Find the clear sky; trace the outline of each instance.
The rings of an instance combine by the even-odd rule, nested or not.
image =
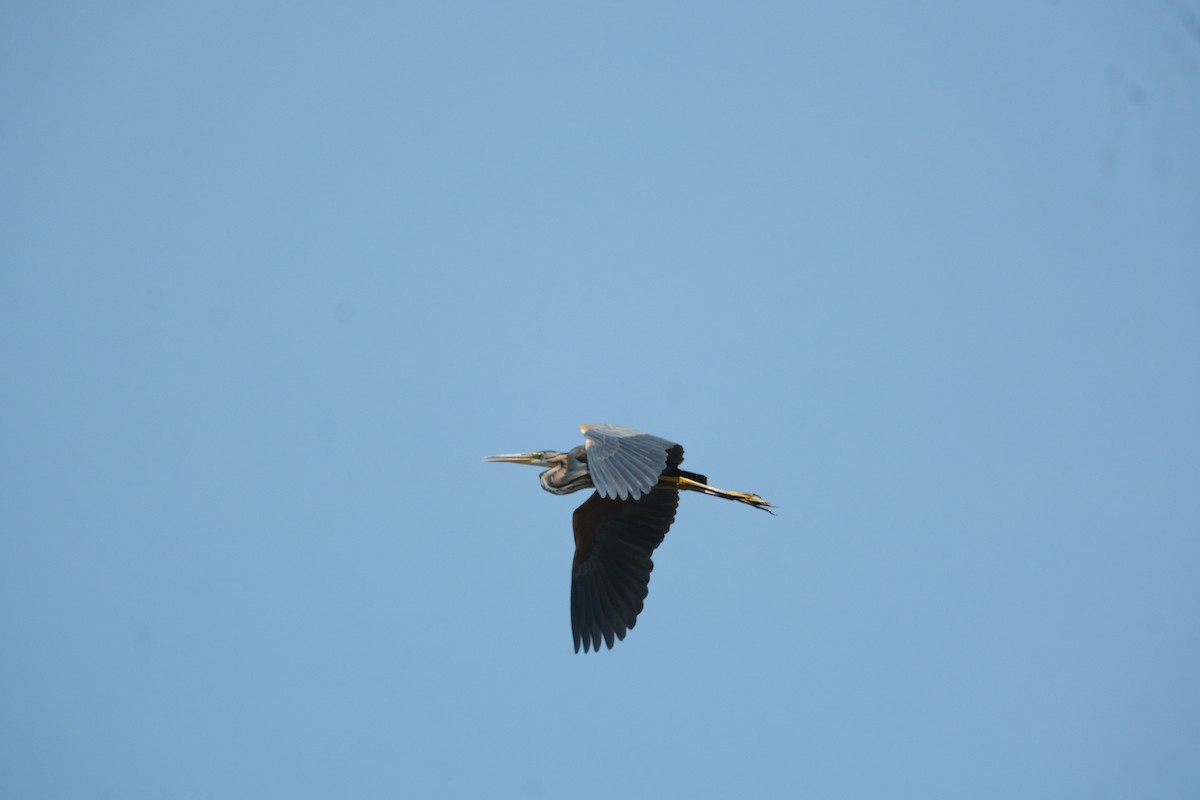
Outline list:
[[[806,3],[3,3],[0,13],[0,793],[5,798],[1186,798],[1200,796],[1200,12],[1195,1],[810,4]],[[573,653],[568,614],[572,498],[541,492],[535,469],[482,463],[485,454],[576,446],[584,421],[635,426],[686,445],[688,466],[724,488],[755,491],[778,504],[779,515],[690,495],[658,554],[646,610],[625,642],[596,656]]]

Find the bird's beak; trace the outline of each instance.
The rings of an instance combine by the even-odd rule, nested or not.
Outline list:
[[[550,466],[544,459],[544,453],[540,452],[533,453],[517,454],[509,454],[490,456],[483,459],[486,462],[524,464],[542,466]]]

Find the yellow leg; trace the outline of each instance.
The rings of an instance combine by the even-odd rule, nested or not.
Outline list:
[[[722,498],[747,504],[773,514],[773,505],[756,494],[724,490],[709,486],[682,476],[664,476],[659,479],[659,487],[694,491]]]

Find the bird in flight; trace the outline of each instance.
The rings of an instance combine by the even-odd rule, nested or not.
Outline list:
[[[602,642],[611,650],[615,640],[623,640],[642,610],[653,566],[652,555],[675,520],[680,491],[693,491],[742,503],[773,513],[773,506],[755,494],[729,491],[709,486],[705,476],[679,469],[684,450],[679,444],[629,428],[602,424],[581,425],[585,443],[565,453],[548,451],[485,457],[488,462],[527,464],[549,468],[539,476],[542,487],[553,494],[567,494],[592,487],[596,491],[574,511],[573,524],[575,543],[571,588],[571,619],[575,651],[599,650]]]

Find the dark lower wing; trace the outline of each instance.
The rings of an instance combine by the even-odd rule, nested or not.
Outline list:
[[[654,489],[637,500],[621,500],[602,497],[595,492],[574,512],[573,525],[576,544],[571,587],[571,616],[575,650],[599,650],[602,641],[610,648],[634,626],[643,606],[653,565],[651,557],[674,521],[679,500],[678,490]]]

